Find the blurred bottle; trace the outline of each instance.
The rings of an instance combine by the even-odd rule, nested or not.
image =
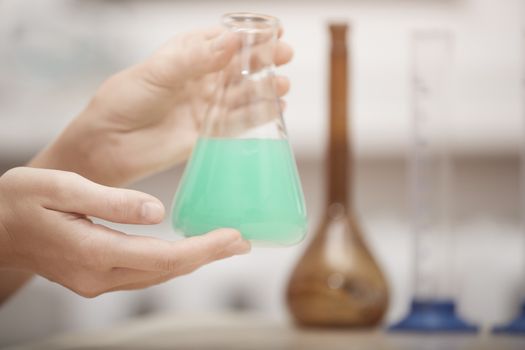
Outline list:
[[[289,283],[287,293],[287,301],[289,308],[297,323],[305,326],[364,327],[377,325],[382,319],[388,306],[388,288],[384,277],[362,237],[361,229],[348,196],[352,196],[352,167],[347,132],[347,71],[346,24],[331,24],[330,28],[331,40],[330,95],[330,135],[327,159],[327,200],[324,218],[315,236],[294,270]]]

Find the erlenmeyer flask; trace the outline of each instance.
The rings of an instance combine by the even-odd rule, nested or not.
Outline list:
[[[256,242],[284,245],[295,244],[302,240],[306,232],[307,220],[302,190],[291,148],[288,142],[280,105],[275,89],[273,56],[280,22],[274,17],[249,13],[234,13],[223,16],[222,25],[238,38],[239,48],[225,69],[221,72],[197,142],[175,196],[172,212],[172,222],[174,229],[188,236],[200,235],[215,229],[227,227],[238,229],[246,239]]]
[[[377,325],[382,319],[388,305],[388,288],[382,272],[363,239],[360,226],[348,197],[348,192],[352,194],[352,169],[350,145],[347,140],[347,75],[346,24],[335,24],[330,26],[332,44],[331,53],[330,82],[330,137],[327,155],[327,202],[324,218],[313,239],[295,268],[288,285],[287,300],[290,310],[298,324],[308,326],[364,327]]]

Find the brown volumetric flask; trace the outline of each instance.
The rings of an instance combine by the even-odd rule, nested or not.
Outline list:
[[[384,276],[363,239],[360,227],[348,196],[352,197],[352,162],[350,144],[347,139],[347,100],[348,96],[347,71],[348,58],[346,44],[346,34],[348,26],[344,24],[333,24],[329,26],[331,35],[330,74],[330,133],[327,157],[327,201],[324,217],[314,237],[292,273],[287,290],[287,300],[288,306],[297,324],[305,326],[349,327],[370,327],[378,324],[382,319],[388,306],[388,289]]]

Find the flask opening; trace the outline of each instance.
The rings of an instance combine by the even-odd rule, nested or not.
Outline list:
[[[279,20],[275,17],[267,15],[247,12],[240,12],[238,13],[230,13],[223,15],[222,20],[223,25],[231,30],[236,31],[247,31],[252,33],[261,32],[273,31],[278,29],[279,24]]]

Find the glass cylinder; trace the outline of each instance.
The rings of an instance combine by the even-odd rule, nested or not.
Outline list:
[[[438,331],[469,332],[477,329],[457,317],[455,306],[456,286],[453,269],[455,244],[451,226],[451,209],[453,205],[453,169],[449,146],[451,141],[448,137],[450,131],[452,75],[453,35],[448,30],[415,30],[412,37],[412,94],[413,99],[412,146],[409,162],[410,170],[410,187],[412,226],[414,237],[414,274],[413,297],[409,314],[403,320],[389,328],[396,331]]]
[[[412,222],[415,241],[415,265],[414,298],[420,300],[443,300],[452,299],[453,295],[452,271],[453,249],[450,221],[452,174],[448,135],[448,120],[450,116],[450,101],[449,96],[452,43],[451,33],[444,31],[416,31],[413,37],[413,102],[414,106],[413,125],[413,148],[410,162]]]
[[[521,53],[521,89],[520,93],[522,113],[522,138],[520,146],[520,179],[519,183],[520,187],[520,217],[521,231],[524,238],[525,238],[525,29],[521,34],[521,41],[520,45]],[[521,334],[525,334],[525,251],[525,247],[523,247],[522,260],[522,278],[524,278],[521,283],[522,302],[516,316],[509,322],[503,325],[498,325],[493,328],[493,333]]]

